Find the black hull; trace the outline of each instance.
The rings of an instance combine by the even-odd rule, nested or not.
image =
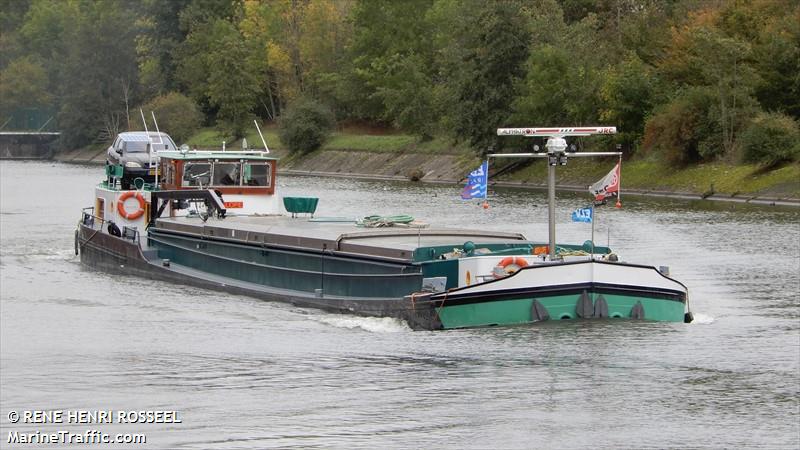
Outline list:
[[[160,264],[160,260],[151,262],[146,258],[138,244],[131,240],[113,236],[79,223],[76,238],[76,252],[80,254],[81,262],[92,268],[116,274],[134,275],[145,278],[181,284],[240,295],[245,295],[265,300],[286,303],[302,307],[314,308],[330,312],[352,314],[375,317],[392,317],[407,321],[413,329],[434,330],[442,328],[435,310],[431,304],[416,304],[404,298],[372,298],[366,299],[325,296],[321,297],[304,292],[272,288],[220,277],[204,277],[202,272],[177,270],[173,267],[166,267]]]

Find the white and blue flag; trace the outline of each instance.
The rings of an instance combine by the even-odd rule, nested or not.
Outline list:
[[[578,222],[591,223],[593,220],[593,207],[588,207],[586,208],[580,208],[575,210],[572,214],[572,222]]]
[[[480,167],[469,174],[467,182],[461,194],[461,198],[467,200],[475,198],[484,198],[487,196],[488,176],[488,161],[484,161]]]

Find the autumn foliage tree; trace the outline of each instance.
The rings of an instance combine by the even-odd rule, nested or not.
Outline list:
[[[402,0],[141,0],[96,2],[79,0],[0,0],[0,66],[1,122],[6,121],[10,108],[24,104],[56,108],[68,147],[104,140],[130,125],[131,108],[170,93],[182,94],[198,107],[202,123],[232,137],[243,135],[253,118],[277,124],[293,104],[308,100],[327,106],[337,123],[360,122],[428,138],[443,136],[480,154],[500,145],[524,145],[522,140],[496,139],[496,127],[539,125],[616,125],[621,133],[601,143],[624,143],[626,154],[658,158],[675,165],[741,160],[771,166],[793,160],[792,156],[777,156],[777,146],[765,153],[754,150],[755,137],[770,129],[785,137],[800,118],[800,9],[796,0],[708,1],[682,0]]]

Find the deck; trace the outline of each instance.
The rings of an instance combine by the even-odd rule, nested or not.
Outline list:
[[[307,218],[293,218],[285,216],[233,216],[223,219],[210,219],[204,223],[199,217],[160,218],[156,222],[156,230],[190,235],[203,238],[211,238],[250,244],[278,246],[300,249],[332,251],[393,259],[408,262],[413,260],[415,250],[422,247],[460,246],[467,241],[485,244],[515,243],[521,244],[527,241],[523,234],[489,231],[436,228],[402,228],[398,227],[372,228],[359,227],[353,222],[334,222],[312,221]]]

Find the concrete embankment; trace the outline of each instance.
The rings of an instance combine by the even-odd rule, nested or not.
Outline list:
[[[328,150],[314,153],[301,159],[289,159],[280,172],[297,175],[322,176],[361,179],[407,181],[413,172],[423,175],[420,181],[429,183],[458,184],[475,166],[475,160],[458,154],[380,153]],[[701,200],[780,206],[793,206],[800,207],[800,199],[775,197],[775,196],[708,194],[659,190],[623,189],[623,195],[667,198],[694,201]],[[505,181],[489,181],[492,186],[511,187],[546,191],[547,187],[545,181],[539,182]],[[568,192],[587,192],[588,186],[561,184],[556,189]]]
[[[475,160],[458,154],[389,153],[335,150],[318,151],[303,157],[288,157],[283,150],[274,150],[275,157],[282,158],[278,173],[307,176],[320,176],[369,180],[408,181],[411,175],[422,175],[420,182],[458,185],[465,175],[474,168]],[[703,200],[764,205],[800,207],[800,199],[780,197],[742,194],[738,195],[713,194],[709,195],[693,192],[680,192],[659,190],[623,189],[623,196],[640,196],[666,198],[692,201]],[[56,155],[54,159],[62,162],[82,164],[105,164],[105,149],[95,148],[77,150]],[[541,183],[514,181],[490,181],[490,185],[537,190],[547,190],[543,179]],[[586,192],[587,186],[563,184],[558,186],[558,191],[573,192]]]
[[[47,160],[51,159],[56,149],[58,133],[52,132],[22,131],[13,131],[7,132],[0,132],[0,159],[5,160],[33,160],[40,159]]]
[[[60,153],[54,156],[53,159],[62,162],[81,164],[105,164],[106,158],[106,146],[101,149],[95,148],[86,148]]]

